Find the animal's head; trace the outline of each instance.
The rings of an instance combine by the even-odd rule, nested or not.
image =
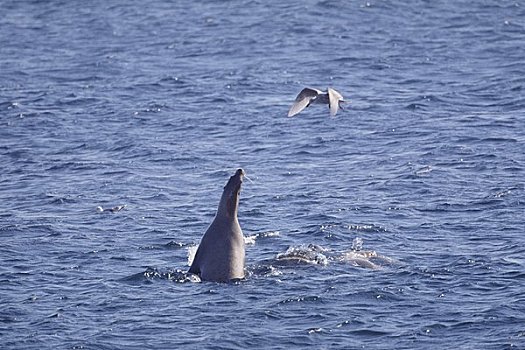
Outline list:
[[[238,169],[235,174],[231,176],[224,188],[223,194],[221,200],[221,205],[225,213],[229,217],[234,217],[237,215],[237,211],[239,203],[239,196],[242,184],[245,174],[244,169]]]

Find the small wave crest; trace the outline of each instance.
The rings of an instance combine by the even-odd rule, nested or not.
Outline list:
[[[328,265],[328,259],[326,255],[325,256],[326,249],[320,246],[312,244],[302,245],[295,247],[290,247],[283,253],[279,253],[276,258],[280,262],[312,264],[323,265],[325,266]]]
[[[183,283],[192,282],[196,283],[201,281],[199,277],[193,274],[188,273],[177,269],[175,270],[169,270],[163,271],[156,268],[148,267],[145,271],[134,274],[128,277],[123,278],[122,281],[130,283],[150,283],[158,279],[163,280],[167,280],[179,283]]]
[[[386,228],[380,225],[374,224],[350,224],[349,226],[348,224],[348,229],[352,231],[375,232],[386,232],[387,230]]]

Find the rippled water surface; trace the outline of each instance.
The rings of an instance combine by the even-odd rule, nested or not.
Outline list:
[[[5,1],[0,2],[0,335],[1,349],[153,349],[198,348],[231,349],[261,348],[366,349],[525,349],[524,167],[525,163],[525,4],[518,1],[223,1]],[[244,168],[251,180],[244,183],[238,217],[247,240],[246,279],[234,284],[198,283],[185,276],[189,257],[213,217],[225,182],[238,166]],[[333,119],[325,106],[311,106],[293,119],[285,116],[297,93],[305,86],[337,88],[350,103]],[[120,205],[125,208],[115,213],[96,211]]]

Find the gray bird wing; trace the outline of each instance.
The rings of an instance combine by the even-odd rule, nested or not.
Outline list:
[[[337,114],[339,107],[339,101],[343,101],[343,97],[340,93],[335,90],[331,88],[328,88],[329,104],[330,112],[331,116],[335,116]]]
[[[304,88],[297,96],[294,103],[290,109],[288,113],[288,117],[291,117],[299,113],[309,105],[311,101],[315,99],[321,91],[316,89],[308,88]]]

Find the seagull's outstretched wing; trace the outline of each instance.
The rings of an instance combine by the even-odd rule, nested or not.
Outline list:
[[[299,113],[309,105],[313,99],[315,99],[321,91],[315,89],[309,88],[304,88],[297,96],[294,103],[290,109],[288,113],[288,117],[291,117]]]
[[[329,104],[330,112],[331,116],[335,116],[337,114],[339,107],[339,101],[343,101],[343,97],[340,93],[335,90],[331,88],[328,88]]]

